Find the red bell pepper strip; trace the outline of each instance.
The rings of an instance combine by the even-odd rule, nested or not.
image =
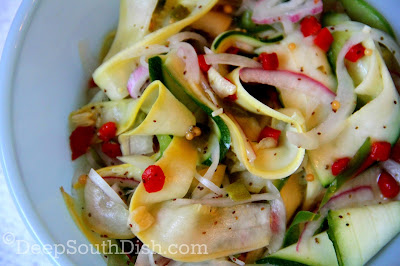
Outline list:
[[[92,142],[94,136],[96,132],[95,127],[91,126],[86,126],[84,127],[80,126],[75,129],[71,134],[69,138],[70,142],[70,146],[72,153],[72,160],[74,160],[86,153],[90,146]]]
[[[276,53],[261,53],[258,58],[261,63],[264,70],[276,70],[279,66],[279,62],[278,57]]]
[[[281,134],[281,131],[267,126],[260,132],[258,139],[258,143],[259,142],[263,139],[269,137],[269,138],[273,138],[277,143]]]
[[[361,58],[364,56],[365,51],[365,47],[360,43],[359,43],[350,48],[350,49],[345,56],[346,59],[352,62],[356,62]]]
[[[341,158],[335,161],[332,165],[331,170],[333,175],[336,176],[342,172],[347,168],[350,161],[350,158],[346,158]]]
[[[321,25],[316,18],[312,16],[308,16],[303,19],[300,25],[301,32],[302,32],[304,37],[308,37],[308,36],[317,34],[321,29]]]
[[[206,63],[205,58],[203,54],[199,55],[198,56],[198,61],[200,69],[204,72],[206,72],[212,67]]]
[[[327,52],[329,49],[331,45],[334,40],[332,35],[328,29],[327,28],[323,28],[317,35],[314,40],[314,44],[321,48],[323,51]]]
[[[122,156],[122,153],[120,149],[120,143],[110,142],[106,141],[108,142],[104,142],[101,147],[103,152],[108,156],[111,158],[115,158],[119,156]]]

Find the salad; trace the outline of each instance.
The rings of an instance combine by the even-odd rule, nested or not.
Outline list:
[[[400,132],[400,50],[393,31],[386,19],[364,0],[231,0],[120,0],[120,15],[117,29],[106,36],[100,54],[100,62],[87,89],[87,104],[70,114],[70,147],[77,166],[70,195],[60,188],[73,220],[90,242],[98,248],[109,265],[256,264],[289,265],[364,265],[400,232],[400,144],[398,140]]]

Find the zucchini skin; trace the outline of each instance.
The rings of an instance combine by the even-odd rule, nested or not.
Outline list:
[[[265,259],[261,259],[257,261],[256,260],[256,264],[268,264],[280,266],[307,266],[307,264],[300,263],[298,262],[290,261],[282,259],[276,258],[263,258]]]
[[[219,131],[218,134],[220,150],[220,162],[224,159],[229,149],[231,144],[231,140],[230,133],[229,129],[223,120],[218,116],[214,117],[211,115],[213,111],[198,100],[194,96],[190,94],[171,72],[168,68],[163,62],[163,60],[160,56],[156,56],[149,59],[149,63],[150,77],[159,80],[163,82],[165,86],[169,89],[176,98],[184,104],[187,108],[193,112],[199,107],[216,123]],[[205,165],[210,166],[212,162],[210,157],[201,163]]]
[[[390,24],[384,17],[384,16],[368,3],[364,0],[339,0],[345,9],[346,12],[352,20],[358,21],[374,28],[376,28],[386,32],[394,38],[395,38],[394,32]]]

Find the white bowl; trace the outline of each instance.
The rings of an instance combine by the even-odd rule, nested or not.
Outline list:
[[[0,132],[2,160],[3,169],[11,192],[28,228],[41,244],[50,244],[52,248],[50,254],[54,262],[61,265],[77,264],[82,265],[96,265],[105,263],[99,255],[85,254],[56,254],[54,244],[63,244],[71,252],[81,244],[89,244],[71,219],[60,194],[59,187],[64,186],[69,191],[73,169],[69,151],[67,119],[70,112],[83,104],[82,97],[89,75],[82,67],[78,52],[78,42],[85,41],[90,45],[90,49],[96,55],[105,34],[116,27],[118,18],[118,0],[71,0],[65,1],[43,0],[24,0],[13,23],[6,43],[0,68]],[[400,19],[397,14],[400,9],[400,2],[396,0],[383,1],[375,0],[371,1],[388,19],[398,34],[400,30]],[[380,265],[392,265],[399,264],[400,237],[394,240],[369,263]],[[57,251],[62,251],[60,246]]]

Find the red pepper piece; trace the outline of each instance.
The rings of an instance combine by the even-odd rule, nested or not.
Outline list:
[[[327,52],[329,49],[333,41],[334,40],[332,35],[328,29],[327,28],[323,28],[317,35],[314,40],[314,44],[321,48],[323,51]]]
[[[165,181],[165,176],[162,169],[159,166],[155,165],[150,165],[150,166],[146,168],[142,175],[142,181],[146,191],[149,193],[157,192],[161,190],[163,188]]]
[[[379,177],[378,181],[378,185],[383,196],[387,198],[393,198],[397,196],[400,190],[400,187],[396,180],[388,173],[384,171],[383,171]]]
[[[386,142],[376,142],[371,145],[371,151],[368,157],[354,175],[354,177],[358,176],[360,174],[374,163],[377,161],[384,161],[388,159],[390,155],[390,143]]]
[[[303,19],[300,26],[301,26],[301,32],[302,32],[304,37],[308,37],[308,36],[317,34],[321,29],[321,25],[316,18],[312,16],[308,16]]]
[[[122,152],[121,152],[119,143],[111,142],[104,142],[101,147],[103,152],[104,153],[111,158],[115,158],[119,156],[122,156]]]
[[[340,174],[342,172],[347,168],[349,163],[351,159],[346,157],[347,158],[341,158],[336,160],[332,165],[331,170],[333,175],[336,176]]]
[[[96,131],[94,127],[92,126],[87,126],[83,127],[77,127],[71,134],[69,138],[70,140],[70,146],[72,153],[72,160],[74,160],[86,153],[90,146]]]
[[[116,124],[113,122],[108,122],[104,124],[103,124],[98,131],[98,133],[97,133],[99,138],[104,141],[108,141],[116,136],[117,128]]]
[[[224,98],[224,100],[234,102],[232,101],[236,101],[238,98],[236,93],[232,95],[230,95]],[[232,82],[232,81],[225,77],[224,78],[224,79],[230,82],[231,84]]]
[[[240,50],[239,48],[232,46],[228,48],[225,52],[231,54],[238,54]]]
[[[359,43],[350,48],[350,49],[345,56],[346,59],[352,62],[356,62],[361,58],[364,56],[365,48],[361,43]]]
[[[258,143],[259,142],[263,139],[268,137],[271,138],[272,138],[278,142],[279,138],[281,134],[281,131],[267,126],[260,132],[258,139]]]
[[[226,101],[234,102],[234,100],[235,102],[238,98],[236,93],[232,95],[230,95],[224,98]]]
[[[391,151],[391,153],[390,158],[398,163],[400,163],[400,142],[397,142],[393,147]]]
[[[391,149],[391,144],[388,142],[375,142],[372,144],[370,157],[374,160],[377,161],[384,161],[388,160],[390,155]]]
[[[205,58],[203,54],[199,55],[198,56],[198,61],[200,69],[204,72],[207,72],[210,68],[211,66],[206,63]]]
[[[258,58],[259,58],[259,60],[262,64],[263,69],[268,70],[276,70],[279,66],[279,61],[278,57],[276,53],[261,53]]]

